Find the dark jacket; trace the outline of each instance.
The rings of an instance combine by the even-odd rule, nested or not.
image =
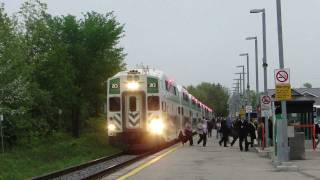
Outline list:
[[[239,121],[235,124],[237,124],[236,126],[238,130],[238,133],[239,137],[246,137],[248,135],[249,129],[249,125],[247,121]]]
[[[256,132],[255,134],[256,129],[255,125],[252,123],[248,123],[249,127],[249,133],[251,138],[256,139]]]
[[[227,124],[225,120],[223,120],[222,122],[221,120],[221,125],[220,132],[225,136],[227,136],[229,132],[229,130],[227,126]]]

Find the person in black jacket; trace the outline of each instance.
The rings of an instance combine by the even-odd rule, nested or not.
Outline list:
[[[230,130],[231,134],[232,138],[233,136],[233,141],[231,142],[231,146],[233,146],[236,141],[239,137],[238,132],[238,128],[237,125],[239,120],[240,122],[240,119],[238,119],[234,121],[232,125],[231,132]]]
[[[207,123],[208,135],[208,137],[212,137],[213,121],[211,120],[210,119]]]
[[[245,151],[248,151],[248,144],[249,146],[247,139],[249,128],[248,122],[243,119],[239,120],[241,121],[238,121],[237,125],[239,138],[239,143],[240,151],[243,151],[243,141],[245,141]]]
[[[221,146],[223,141],[224,143],[224,147],[229,147],[227,146],[228,136],[229,130],[227,126],[227,124],[225,120],[222,120],[221,122],[221,126],[220,131],[222,135],[222,137],[220,141],[219,142],[220,147]]]

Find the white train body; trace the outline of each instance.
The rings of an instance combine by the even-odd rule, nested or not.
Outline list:
[[[213,114],[212,110],[204,105],[186,91],[183,87],[178,85],[167,77],[163,72],[149,69],[135,69],[137,70],[123,71],[108,79],[107,106],[108,135],[109,137],[124,136],[131,136],[129,137],[125,137],[133,140],[142,136],[154,135],[163,137],[166,142],[177,138],[179,133],[183,128],[186,121],[190,121],[194,125],[203,117],[212,118]]]

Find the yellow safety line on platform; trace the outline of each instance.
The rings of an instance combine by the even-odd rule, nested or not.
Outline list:
[[[164,153],[149,161],[145,163],[144,163],[138,167],[134,169],[128,173],[118,178],[117,180],[124,180],[136,174],[145,168],[156,162],[165,156],[175,151],[180,147],[182,146],[180,145],[178,146],[173,148]]]

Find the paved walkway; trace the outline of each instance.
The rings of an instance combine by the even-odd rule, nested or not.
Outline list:
[[[172,147],[171,150],[159,153],[164,155],[160,158],[155,158],[160,154],[133,165],[104,179],[115,179],[122,176],[131,180],[211,180],[215,179],[220,180],[271,180],[299,180],[320,179],[303,172],[276,172],[271,164],[271,160],[259,157],[252,149],[248,152],[240,152],[236,143],[237,147],[220,147],[215,138],[209,138],[207,147],[203,147],[198,145],[190,147],[189,145]],[[193,138],[198,140],[198,137]]]

